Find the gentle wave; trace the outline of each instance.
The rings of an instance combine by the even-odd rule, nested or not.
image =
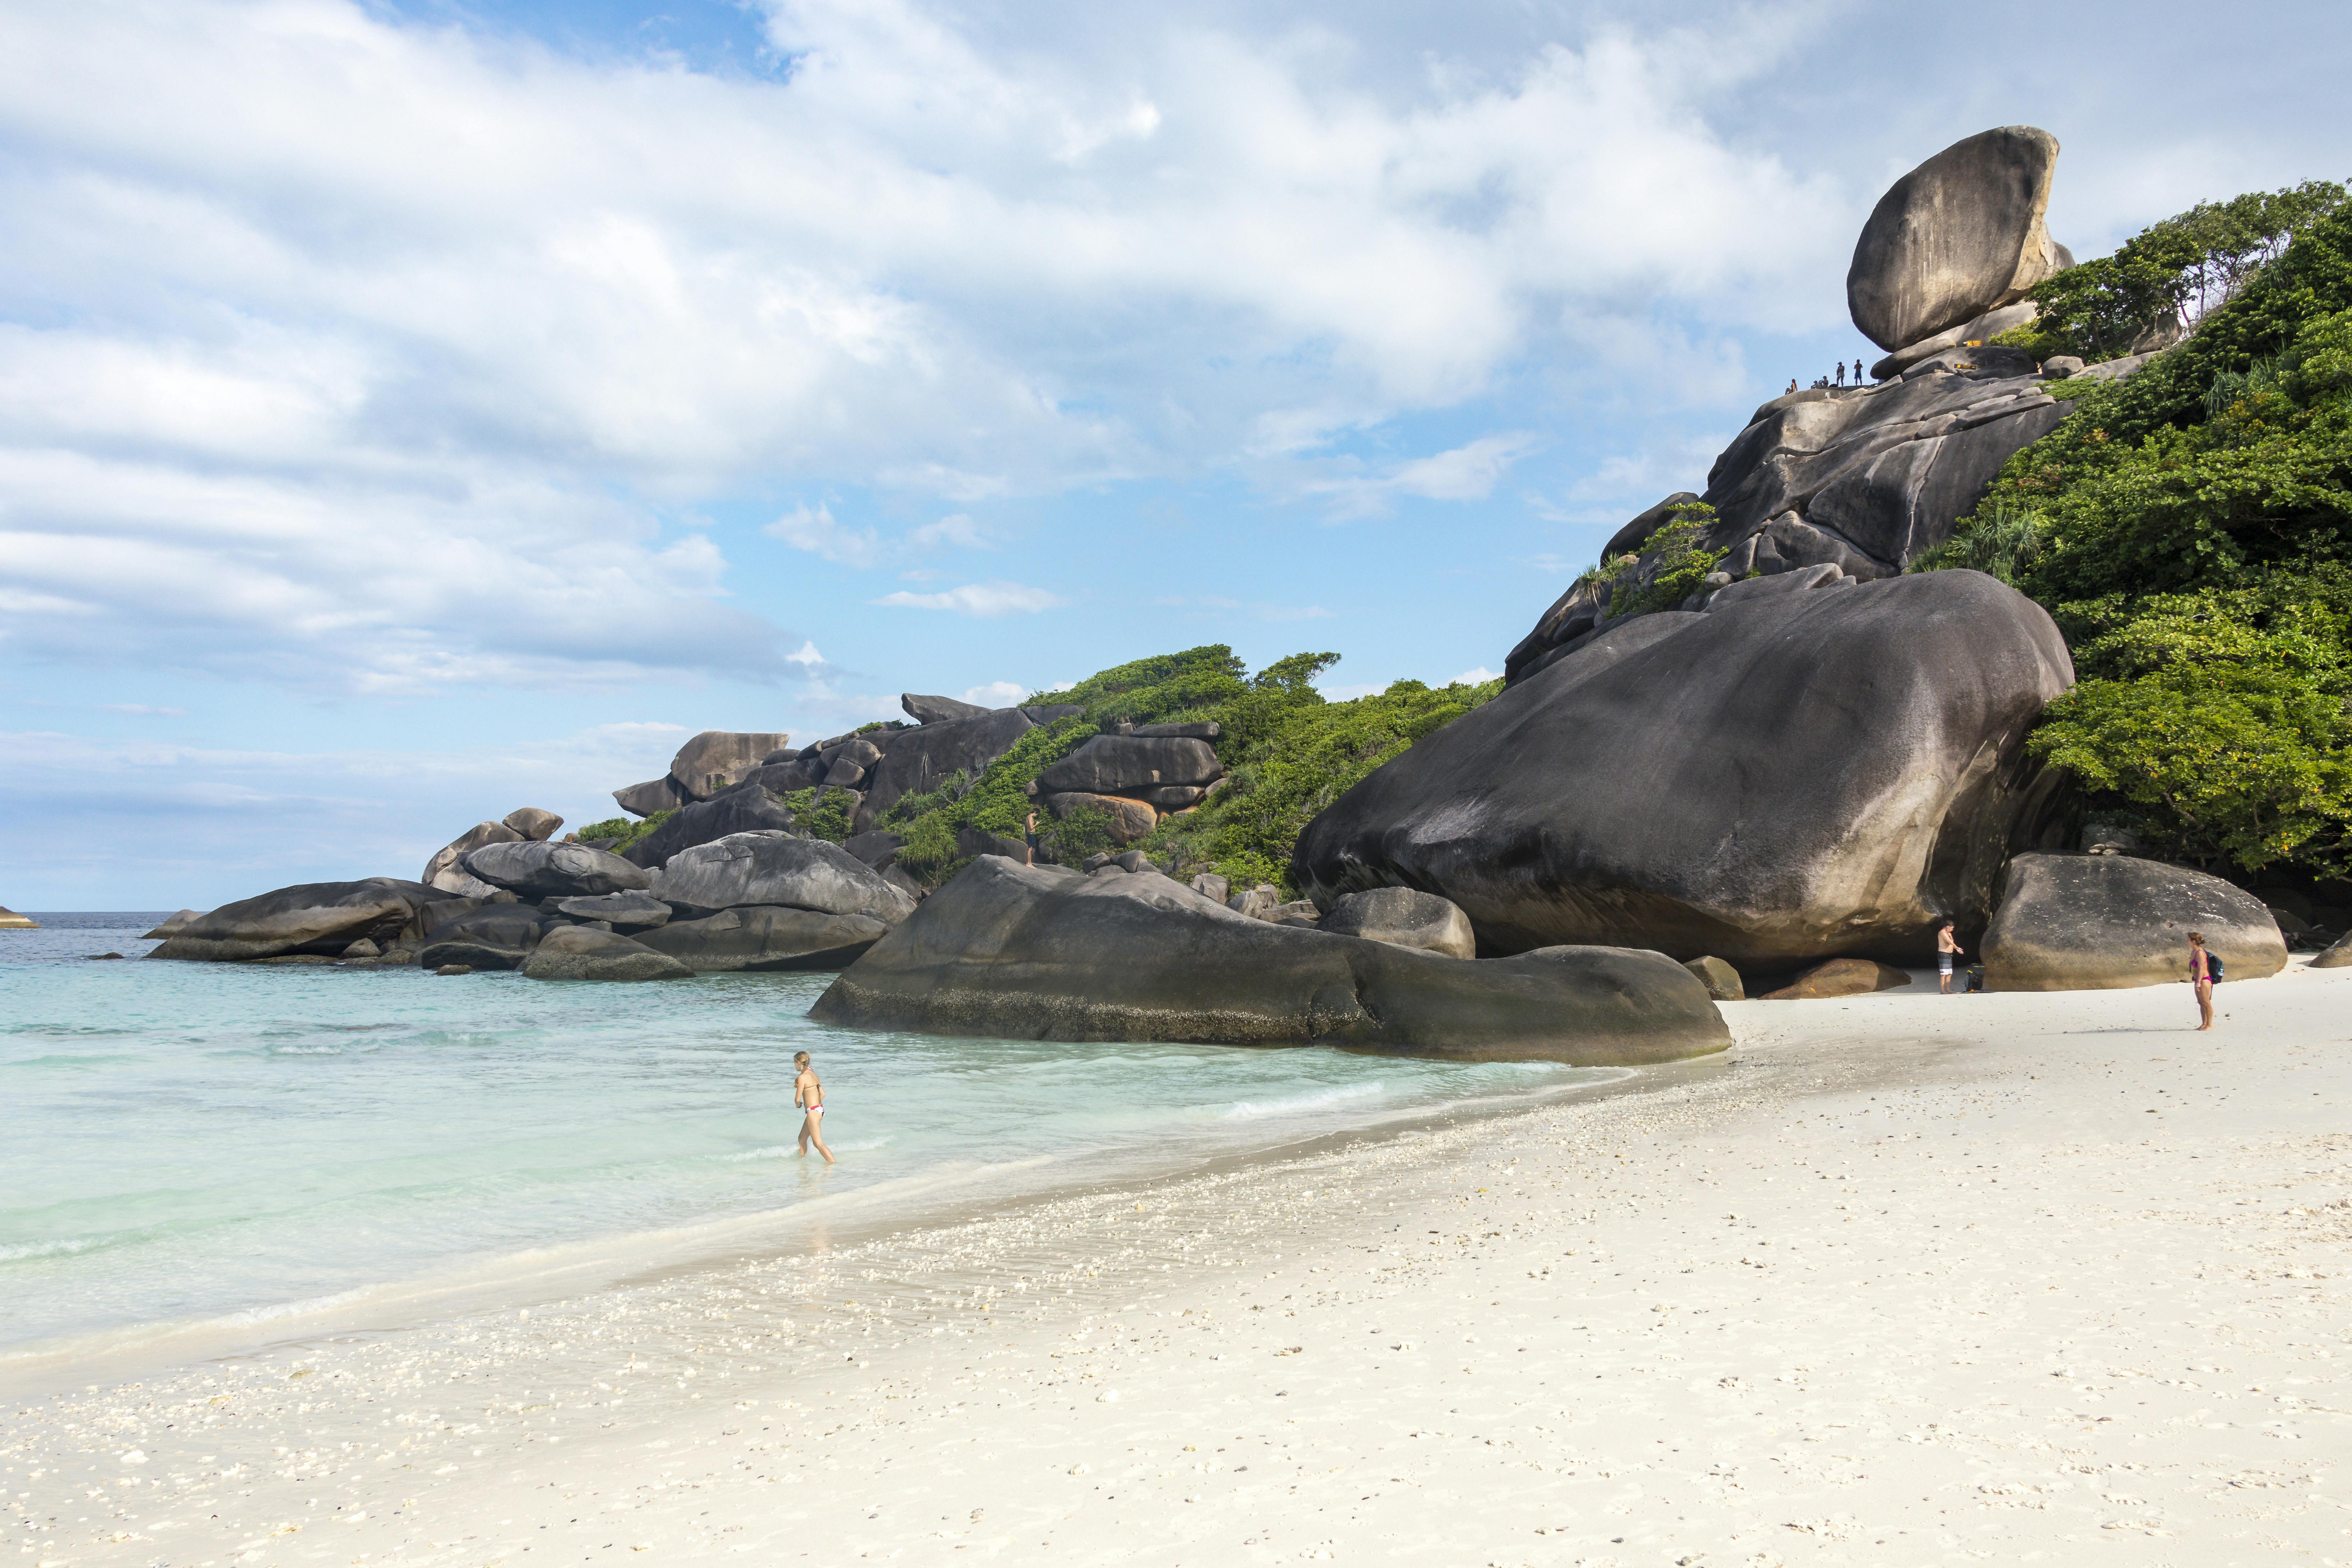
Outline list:
[[[0,1243],[0,1264],[52,1257],[69,1256],[93,1250],[108,1244],[101,1238],[70,1238],[66,1240],[34,1243],[14,1244]]]

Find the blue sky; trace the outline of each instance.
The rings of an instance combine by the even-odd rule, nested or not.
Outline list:
[[[1339,651],[1333,693],[1490,670],[1619,521],[1705,471],[1758,401],[1871,349],[1844,318],[1843,277],[1861,220],[1889,180],[1956,139],[2002,122],[2042,124],[2063,143],[2050,226],[2084,256],[2197,200],[2352,171],[2340,87],[2352,59],[2342,7],[2277,5],[2235,32],[2188,6],[1586,5],[1170,5],[1145,9],[758,3],[0,3],[0,798],[19,831],[0,901],[22,909],[202,907],[288,882],[415,870],[470,823],[530,803],[587,821],[699,728],[787,730],[813,740],[893,712],[902,689],[1004,699],[1150,652],[1225,641],[1254,666],[1303,647]]]

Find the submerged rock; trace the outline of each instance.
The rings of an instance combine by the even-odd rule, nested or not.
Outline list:
[[[422,883],[387,877],[356,881],[296,885],[225,905],[192,921],[147,955],[152,958],[226,962],[250,962],[293,955],[333,957],[363,937],[387,946],[422,909],[446,896]]]
[[[2224,984],[2277,974],[2287,963],[2286,943],[2270,910],[2258,899],[2225,881],[2189,868],[2126,856],[2036,853],[2019,856],[2010,866],[2004,896],[1979,944],[1988,991],[2041,991],[2124,988],[2184,981],[2189,977],[2188,931],[2199,931],[2225,964]]]
[[[1503,960],[1466,962],[1381,942],[1247,918],[1165,877],[1082,873],[992,857],[976,860],[833,983],[810,1015],[829,1023],[949,1035],[1060,1040],[1157,1040],[1265,1046],[1322,1043],[1370,1052],[1470,1060],[1551,1060],[1587,1065],[1669,1060],[1713,1053],[1727,1047],[1730,1036],[1696,978],[1660,954],[1604,948],[1559,948]]]
[[[629,982],[689,978],[695,972],[676,958],[654,951],[625,936],[582,926],[565,926],[548,932],[520,967],[524,977],[538,980]]]
[[[1459,904],[1488,952],[1577,943],[1648,948],[1774,969],[1845,953],[1924,956],[1940,914],[1981,921],[2000,866],[2014,847],[2037,847],[2053,785],[2023,757],[2021,741],[2032,721],[2073,679],[2063,640],[2045,612],[2016,591],[1979,574],[1950,571],[1778,595],[1691,617],[1670,636],[1609,663],[1569,657],[1437,731],[1353,786],[1310,823],[1297,841],[1290,880],[1322,904],[1378,886],[1417,887]]]

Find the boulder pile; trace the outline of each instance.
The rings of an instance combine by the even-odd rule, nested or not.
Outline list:
[[[1097,735],[1046,769],[1027,788],[1055,820],[1066,820],[1080,811],[1100,812],[1108,819],[1111,840],[1122,847],[1150,836],[1164,815],[1181,815],[1196,807],[1222,784],[1226,773],[1212,744],[1220,732],[1216,721],[1142,725],[1119,724],[1115,732]]]
[[[1726,1049],[1730,1036],[1698,979],[1656,952],[1591,947],[1562,948],[1475,963],[1383,942],[1251,920],[1162,875],[1108,864],[1091,874],[987,856],[975,861],[840,975],[819,1000],[811,1016],[841,1025],[965,1036],[1055,1040],[1155,1040],[1266,1046],[1322,1043],[1360,1051],[1463,1060],[1539,1060],[1599,1065],[1684,1059]]]
[[[469,876],[462,868],[462,859],[473,850],[495,844],[546,841],[562,826],[563,817],[539,808],[523,806],[499,822],[481,822],[429,858],[419,881],[457,897],[486,897],[496,889]]]
[[[2036,360],[1991,339],[2034,318],[2024,291],[2073,260],[2042,226],[2058,144],[2043,131],[2011,126],[1969,138],[1929,160],[1886,192],[1858,242],[1847,290],[1855,325],[1893,353],[1874,368],[1875,386],[1802,389],[1764,403],[1712,466],[1704,492],[1677,491],[1629,521],[1604,546],[1600,573],[1570,587],[1507,658],[1504,674],[1514,684],[1635,616],[1701,608],[1714,594],[1748,578],[1808,570],[1864,582],[1894,576],[1950,537],[2011,456],[2053,429],[2066,411],[2042,386],[2071,374],[2126,376],[2145,356],[2095,367]],[[1657,603],[1656,581],[1692,551],[1719,555],[1715,571],[1673,604]],[[1678,514],[1704,524],[1679,550],[1643,547]]]
[[[707,799],[740,783],[769,755],[790,744],[789,733],[743,732],[709,731],[698,733],[679,749],[666,773],[659,778],[614,791],[614,799],[626,811],[641,818]]]

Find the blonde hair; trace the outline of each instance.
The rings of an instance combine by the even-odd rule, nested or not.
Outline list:
[[[802,1050],[795,1053],[793,1059],[796,1064],[808,1062],[811,1058],[809,1051]]]
[[[2187,933],[2189,941],[2201,947],[2205,944],[2205,937],[2199,931],[2191,931]]]

